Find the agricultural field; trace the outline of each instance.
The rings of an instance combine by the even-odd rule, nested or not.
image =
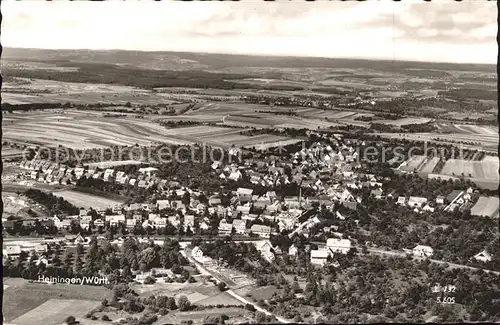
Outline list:
[[[427,157],[422,155],[414,155],[407,160],[405,165],[404,166],[400,166],[399,170],[406,172],[411,172],[418,171],[419,169],[425,161]]]
[[[60,324],[64,322],[65,317],[70,316],[67,312],[74,313],[73,316],[83,315],[101,302],[105,298],[111,299],[111,291],[101,286],[96,286],[57,284],[51,285],[28,283],[27,280],[16,278],[4,278],[4,283],[8,286],[4,288],[3,311],[6,322],[19,325],[44,324],[50,325]],[[59,306],[65,306],[65,308],[59,308]],[[44,315],[50,315],[50,317]]]
[[[171,104],[177,102],[157,94],[152,91],[133,87],[116,85],[66,82],[36,79],[16,78],[15,80],[23,81],[21,85],[17,82],[5,82],[2,86],[2,102],[12,104],[49,103],[63,103],[70,102],[74,104],[80,104],[111,103],[124,105],[128,102],[135,104],[147,105],[164,104]]]
[[[13,324],[20,325],[37,325],[41,324],[48,325],[60,325],[68,316],[72,316],[78,319],[82,319],[88,311],[92,310],[100,305],[100,301],[84,300],[60,299],[50,299],[41,305],[33,309],[12,321]]]
[[[499,175],[498,172],[499,168],[499,164],[498,157],[491,157],[478,161],[474,161],[459,159],[451,159],[447,160],[443,168],[440,173],[442,174],[456,176],[461,176],[462,174],[466,177],[470,177],[482,179],[486,179],[494,181],[499,179]]]
[[[487,197],[481,196],[474,206],[471,210],[471,215],[493,217],[498,218],[499,212],[499,198],[497,197]]]
[[[238,129],[224,127],[202,126],[175,128],[169,129],[147,119],[129,118],[123,117],[103,118],[99,113],[74,110],[59,111],[27,112],[21,114],[17,113],[9,114],[4,118],[4,140],[23,145],[36,145],[53,147],[59,145],[68,148],[79,149],[102,148],[113,146],[132,146],[136,145],[146,146],[163,143],[177,145],[183,145],[197,143],[205,143],[212,146],[229,147],[233,145],[240,146],[251,146],[288,140],[291,138],[270,135],[250,136],[243,136],[238,133],[247,129],[252,119],[256,120],[261,126],[265,118],[260,119],[249,117],[234,117],[234,121],[240,121],[242,128]],[[272,125],[274,116],[270,116],[267,126]],[[225,119],[226,124],[230,124],[232,117]],[[282,123],[287,121],[282,118],[275,123]],[[298,126],[303,124],[297,121]],[[221,115],[221,123],[223,119]]]
[[[428,159],[421,167],[418,171],[420,173],[424,174],[428,174],[432,173],[434,169],[438,163],[440,159],[441,158],[435,157]]]
[[[207,309],[199,311],[188,311],[186,312],[176,311],[169,313],[169,314],[159,318],[153,325],[172,324],[180,324],[184,321],[192,320],[194,325],[203,324],[204,319],[208,316],[212,316],[217,317],[221,315],[225,315],[229,316],[231,324],[246,323],[250,323],[253,321],[253,317],[252,313],[242,308],[228,307],[230,308],[221,308]],[[227,320],[225,324],[229,324]]]
[[[54,191],[52,194],[58,197],[62,197],[67,201],[77,207],[100,209],[111,208],[123,204],[126,200],[118,200],[106,198],[99,196],[80,192],[71,190],[66,190],[62,191]]]
[[[394,126],[399,127],[406,125],[419,124],[424,124],[428,123],[432,121],[432,119],[428,118],[401,118],[403,119],[393,120],[376,120],[376,123],[385,124]]]
[[[115,167],[127,165],[139,165],[143,163],[143,162],[135,160],[122,160],[120,161],[107,161],[101,162],[89,163],[85,164],[85,166],[92,167],[97,167],[102,169]]]

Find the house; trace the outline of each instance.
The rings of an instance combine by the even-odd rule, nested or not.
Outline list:
[[[237,234],[244,234],[246,231],[246,223],[244,220],[238,219],[234,219],[232,225],[232,226],[235,230]]]
[[[347,239],[328,238],[327,241],[327,247],[333,252],[338,252],[343,254],[347,254],[350,250],[351,248],[351,240]]]
[[[357,202],[344,202],[342,203],[344,207],[348,208],[348,209],[356,211],[357,209]]]
[[[404,205],[406,204],[406,197],[404,196],[399,196],[397,200],[397,204]]]
[[[271,229],[269,226],[255,224],[251,227],[250,231],[260,237],[264,238],[268,238],[270,237]]]
[[[203,252],[200,248],[200,247],[197,246],[192,249],[191,254],[194,259],[197,260],[201,259],[203,256]]]
[[[371,191],[370,195],[373,196],[377,199],[381,199],[383,194],[383,191],[380,189],[375,189]]]
[[[79,244],[83,244],[85,243],[85,239],[81,234],[77,234],[75,238],[74,237],[73,242],[75,245]]]
[[[435,208],[430,206],[431,205],[427,204],[423,207],[423,209],[421,210],[429,212],[434,212],[435,210]]]
[[[154,227],[158,229],[161,228],[165,228],[167,225],[167,218],[162,218],[158,216],[158,217],[153,220],[152,220]]]
[[[204,231],[206,231],[210,229],[211,228],[209,224],[207,222],[203,221],[199,224],[199,228]]]
[[[176,228],[178,228],[180,224],[180,220],[179,220],[178,216],[168,216],[168,222]]]
[[[228,177],[227,176],[228,179],[236,181],[240,179],[241,177],[242,179],[242,175],[240,171],[238,170],[234,170],[236,171],[232,171]]]
[[[45,264],[43,265],[47,266],[49,265],[49,261],[45,257],[41,257],[39,258],[35,261],[35,265],[38,266],[41,264]]]
[[[293,244],[289,247],[288,254],[288,255],[292,256],[296,256],[298,252],[298,248]]]
[[[219,224],[218,230],[218,234],[221,235],[230,235],[232,231],[232,224],[227,222],[225,219],[222,219]]]
[[[413,249],[413,255],[417,257],[429,257],[433,255],[433,250],[431,247],[423,245],[418,245],[414,248]]]
[[[437,204],[441,205],[445,203],[445,197],[443,196],[437,196],[435,200],[436,204]]]
[[[133,229],[138,224],[138,220],[136,219],[127,219],[126,222],[126,227],[129,229]]]
[[[221,204],[222,202],[220,198],[216,197],[213,197],[209,199],[209,205],[213,207],[213,206],[217,206]]]
[[[162,210],[170,207],[170,204],[168,200],[157,200],[156,205],[158,209],[158,210]]]
[[[13,246],[8,245],[10,246],[5,246],[5,248],[3,250],[3,256],[6,257],[10,258],[14,258],[18,257],[21,253],[21,246],[17,245],[11,245]]]
[[[311,264],[313,264],[322,266],[326,264],[328,257],[331,256],[331,251],[328,249],[318,249],[316,250],[311,250],[310,260]]]
[[[483,251],[475,255],[476,256],[472,257],[478,261],[485,262],[490,262],[492,259],[492,255],[490,254],[485,250],[483,250]]]
[[[110,222],[110,226],[117,226],[120,224],[124,224],[125,222],[125,215],[121,214],[117,215],[114,215],[106,216],[106,222]]]
[[[422,197],[416,197],[410,196],[409,200],[408,201],[408,206],[413,207],[415,207],[422,208],[423,204],[425,204],[427,201],[427,199]]]
[[[240,205],[236,207],[236,211],[237,213],[241,213],[243,215],[248,215],[250,211],[250,206],[244,206]]]
[[[238,188],[237,190],[237,194],[239,199],[241,203],[245,203],[251,201],[252,197],[253,189],[242,188]]]
[[[269,262],[275,261],[274,260],[275,258],[273,250],[271,245],[268,241],[265,241],[261,242],[255,244],[256,248],[261,254],[263,258]]]
[[[194,215],[185,215],[184,218],[184,222],[183,224],[185,232],[188,228],[188,226],[191,230],[192,232],[194,229]]]
[[[95,227],[104,227],[105,225],[104,221],[101,219],[96,219],[93,223]]]

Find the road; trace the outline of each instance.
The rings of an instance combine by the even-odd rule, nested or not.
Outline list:
[[[292,323],[293,321],[288,320],[284,318],[273,314],[265,309],[262,308],[256,304],[242,297],[231,290],[228,290],[227,293],[228,293],[235,298],[245,304],[250,304],[254,306],[256,310],[264,313],[267,315],[275,317],[280,323]]]
[[[484,272],[491,273],[498,275],[500,275],[500,271],[496,271],[479,268],[469,266],[460,264],[452,263],[440,260],[433,259],[429,259],[430,262],[442,265],[448,265],[448,267],[453,268],[458,268],[474,270],[483,270]],[[376,249],[370,248],[372,249],[368,249],[368,252],[375,254],[383,255],[387,255],[401,257],[406,257],[407,253],[400,251],[389,251],[380,249]],[[415,259],[424,260],[422,259],[426,259],[422,257],[412,257]]]
[[[230,289],[226,292],[236,299],[240,301],[245,304],[249,304],[253,305],[255,309],[266,314],[267,315],[275,317],[280,323],[292,323],[293,321],[288,320],[282,317],[275,315],[267,310],[259,306],[255,303],[248,300],[239,295]],[[226,282],[220,279],[217,274],[211,272],[201,264],[196,262],[191,255],[191,251],[184,250],[186,258],[199,269],[201,274],[209,274],[217,280],[217,282]]]

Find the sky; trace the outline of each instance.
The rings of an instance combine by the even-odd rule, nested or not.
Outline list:
[[[3,1],[0,6],[3,16],[0,39],[4,47],[40,48],[47,49],[117,49],[151,51],[178,51],[220,53],[385,59],[467,63],[496,63],[498,50],[496,41],[497,25],[497,9],[495,1],[469,0],[459,2],[444,0],[429,2],[407,0],[400,2],[385,0],[361,2],[318,1],[308,2],[295,0],[270,3],[261,1],[231,2],[152,2],[136,1],[74,2],[56,0],[51,2],[41,1]]]

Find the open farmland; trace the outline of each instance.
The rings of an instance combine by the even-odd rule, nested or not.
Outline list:
[[[201,126],[169,129],[147,119],[127,118],[123,117],[103,118],[99,113],[73,110],[55,111],[31,112],[20,114],[10,114],[6,117],[3,138],[10,142],[27,145],[37,145],[53,147],[59,145],[69,148],[78,149],[103,148],[117,145],[124,146],[166,144],[181,145],[197,143],[203,143],[214,146],[229,147],[233,145],[242,146],[251,146],[289,140],[290,138],[271,135],[251,136],[243,136],[238,133],[247,129],[248,121],[240,124],[245,128],[212,127],[207,125]],[[276,123],[286,122],[285,118],[280,120]],[[296,122],[301,125],[300,121]]]
[[[424,124],[428,123],[432,121],[432,119],[428,118],[401,118],[403,119],[393,120],[377,120],[376,123],[378,123],[390,125],[394,126],[399,127],[406,125],[419,124]]]
[[[63,191],[56,191],[52,193],[56,196],[61,197],[72,204],[77,207],[101,209],[111,208],[124,203],[126,200],[114,200],[107,198],[102,197],[95,195],[84,193],[79,192],[71,190],[67,190]]]
[[[11,321],[28,313],[26,320],[34,319],[29,314],[29,312],[56,297],[61,300],[83,301],[81,307],[83,314],[87,313],[91,308],[89,300],[99,304],[105,298],[111,299],[111,291],[101,286],[73,285],[62,284],[48,285],[28,283],[27,280],[15,278],[4,278],[4,282],[9,286],[4,290],[3,309],[3,313],[6,321],[21,325],[23,324]],[[40,321],[44,314],[49,309],[36,309],[39,318],[39,322],[32,324],[49,324]],[[59,324],[63,322],[64,319],[55,319]],[[71,306],[78,306],[78,303],[72,303]],[[86,306],[90,306],[89,310],[85,310]],[[55,306],[53,310],[59,310]]]
[[[104,84],[82,83],[64,82],[48,80],[19,78],[23,84],[5,82],[2,87],[2,102],[12,104],[47,103],[63,103],[70,102],[76,104],[87,104],[104,103],[125,104],[129,102],[133,104],[151,105],[160,104],[171,104],[176,102],[166,97],[158,94],[151,91],[134,87],[126,86]]]
[[[184,312],[176,311],[172,312],[165,316],[159,318],[157,322],[153,323],[156,325],[167,324],[180,324],[184,321],[191,321],[195,324],[203,324],[204,319],[209,316],[217,317],[221,315],[225,315],[229,316],[232,324],[237,323],[250,323],[253,319],[252,314],[244,309],[240,308],[232,307],[227,308],[221,308],[207,309],[200,311],[192,311]]]
[[[38,325],[42,324],[47,325],[58,325],[64,322],[67,316],[73,316],[77,319],[83,318],[86,313],[100,305],[99,301],[86,300],[56,299],[50,299],[41,305],[33,309],[21,316],[13,320],[12,323],[18,325]]]
[[[420,155],[413,155],[408,161],[407,160],[405,165],[400,167],[399,169],[406,172],[413,172],[418,170],[426,160],[426,156]]]
[[[441,174],[456,176],[459,176],[463,174],[467,177],[467,176],[475,178],[483,178],[493,180],[499,180],[498,168],[499,170],[499,162],[497,157],[492,157],[490,158],[484,159],[481,161],[471,161],[459,159],[451,159],[447,160],[442,170],[441,169]]]
[[[438,163],[440,159],[441,158],[435,157],[428,159],[421,167],[418,172],[421,173],[426,174],[431,174]]]
[[[497,197],[487,197],[481,196],[477,202],[471,210],[471,215],[479,216],[498,217],[499,211],[499,198]]]

